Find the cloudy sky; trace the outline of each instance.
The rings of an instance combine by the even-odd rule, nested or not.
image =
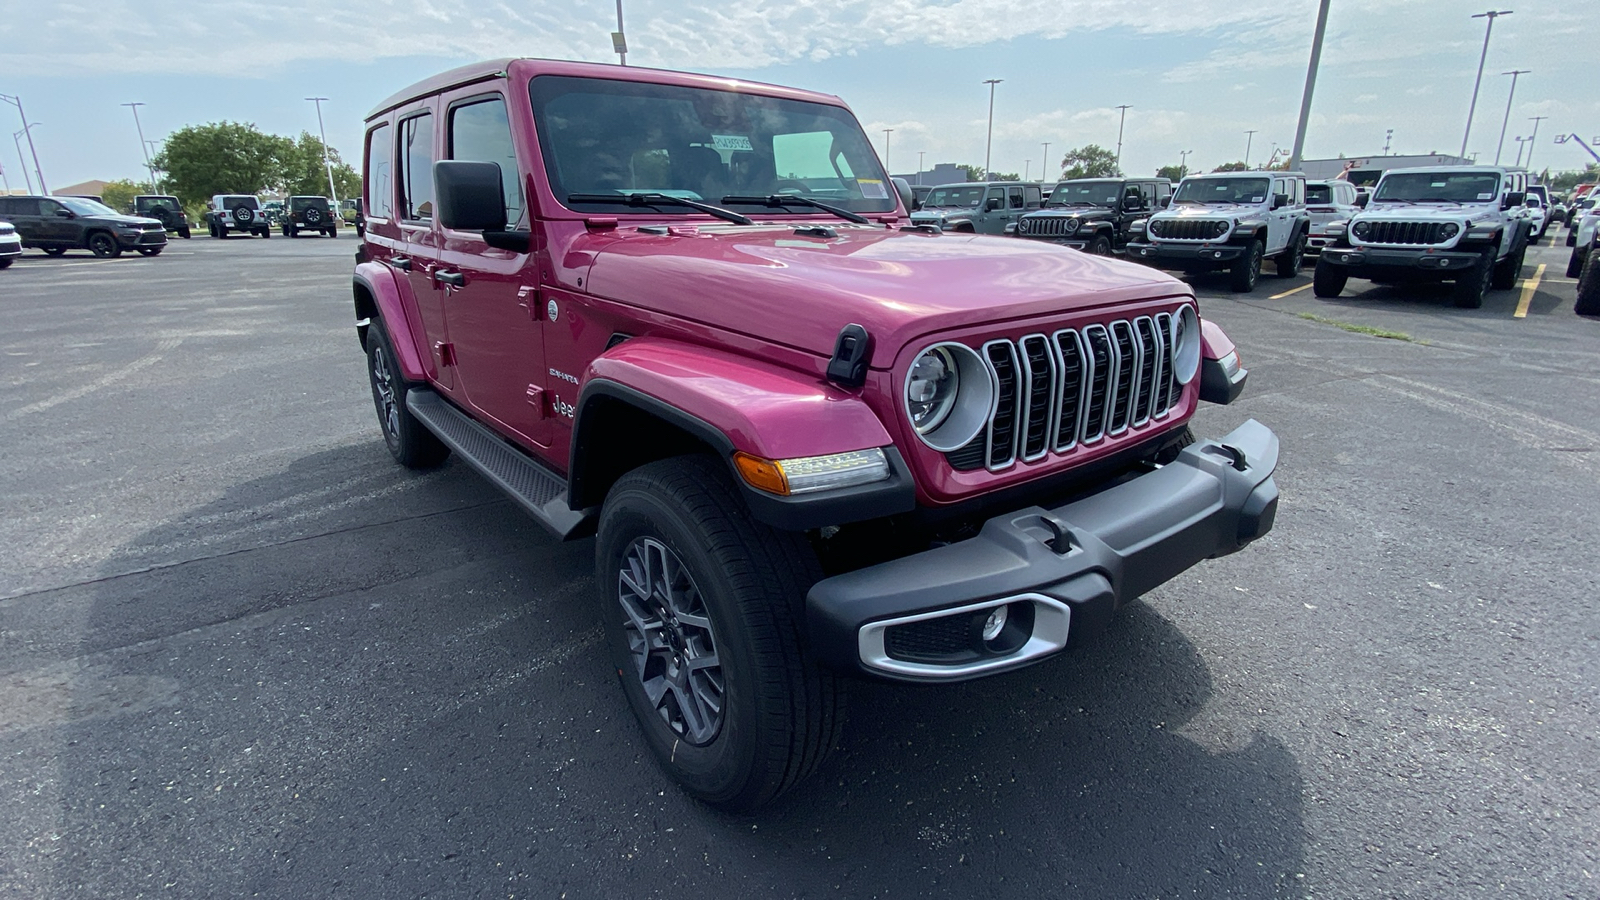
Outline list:
[[[1128,104],[1122,162],[1130,173],[1152,172],[1190,149],[1189,164],[1206,168],[1243,157],[1253,128],[1252,161],[1291,144],[1316,13],[1316,0],[805,0],[624,0],[631,64],[714,73],[835,93],[851,104],[882,153],[885,129],[893,128],[887,159],[896,173],[939,162],[983,163],[989,77],[1004,79],[995,93],[994,168],[1039,174],[1046,141],[1057,164],[1064,149],[1089,143],[1115,146],[1119,104]],[[476,59],[514,55],[613,61],[608,33],[615,28],[615,0],[370,0],[231,0],[227,3],[109,0],[91,3],[46,1],[27,5],[43,13],[0,19],[0,93],[21,95],[51,185],[143,174],[132,114],[119,104],[139,100],[146,138],[186,125],[230,118],[283,134],[316,129],[315,109],[301,98],[322,94],[330,143],[353,158],[363,115],[382,97],[433,72]],[[1459,150],[1484,32],[1481,4],[1459,0],[1334,0],[1306,148],[1307,157],[1376,154],[1393,128],[1393,153]],[[1493,161],[1511,80],[1500,72],[1522,68],[1501,159],[1509,163],[1541,114],[1533,161],[1538,168],[1577,168],[1589,158],[1576,144],[1555,145],[1557,133],[1600,138],[1600,5],[1592,0],[1501,0],[1515,13],[1496,22],[1469,149]],[[13,187],[23,186],[14,142],[0,132],[0,163]],[[15,109],[0,104],[3,132],[21,129]]]

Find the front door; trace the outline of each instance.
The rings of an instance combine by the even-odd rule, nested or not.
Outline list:
[[[433,278],[445,297],[445,314],[455,353],[458,378],[467,403],[511,437],[548,447],[552,430],[545,378],[543,327],[546,313],[537,290],[537,279],[528,268],[532,254],[488,247],[479,233],[440,228],[440,265]],[[499,93],[484,93],[481,85],[446,97],[446,159],[495,162],[500,168],[509,230],[529,231],[530,218],[505,98]]]

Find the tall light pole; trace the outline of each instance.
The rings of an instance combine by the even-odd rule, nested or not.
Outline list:
[[[1532,70],[1512,70],[1501,74],[1512,76],[1512,82],[1508,97],[1507,106],[1496,154],[1495,161],[1496,166],[1500,163],[1501,152],[1508,124],[1517,81],[1520,74],[1528,74]]]
[[[138,107],[145,105],[142,101],[119,104],[131,108],[135,119],[136,129],[141,145],[141,149],[144,154],[147,169],[150,179],[151,191],[156,190],[156,180],[147,145],[142,133],[142,127],[138,115]]]
[[[917,184],[921,186],[924,167],[923,159],[924,161],[925,151],[918,151],[918,158]]]
[[[1247,167],[1249,158],[1251,146],[1253,142],[1253,135],[1259,131],[1255,130],[1248,130],[1245,132],[1247,135],[1247,147],[1243,162]]]
[[[331,159],[325,133],[321,111],[320,103],[330,99],[325,97],[304,98],[315,104],[319,123],[319,133],[322,144],[325,165],[333,208],[337,212],[340,202],[335,185],[331,165]]]
[[[1288,164],[1291,171],[1298,171],[1300,167],[1311,106],[1329,10],[1330,0],[1321,0],[1318,16],[1315,28],[1312,47],[1293,147]]]
[[[1048,172],[1049,162],[1050,157],[1048,149],[1052,142],[1042,142],[1043,146],[1043,150],[1041,170],[1042,172],[1041,177],[1044,178]]]
[[[45,195],[49,193],[44,181],[36,150],[31,135],[31,127],[27,121],[19,96],[14,95],[0,94],[0,99],[17,107],[23,125],[22,134],[27,134],[30,152],[32,156],[35,168],[35,174],[38,178],[40,186],[40,193]],[[26,163],[24,159],[24,171],[26,175]],[[19,159],[21,157],[19,145]]]
[[[989,85],[991,89],[986,147],[984,179],[988,180],[991,176],[992,127],[995,90],[995,86],[1004,79],[989,79],[982,82]]]
[[[1394,129],[1386,129],[1386,138],[1383,153],[1384,156],[1389,155]]]
[[[1190,150],[1182,150],[1180,153],[1180,180],[1186,176],[1186,158],[1194,151]]]
[[[1549,117],[1545,116],[1537,116],[1535,117],[1530,117],[1534,124],[1533,134],[1529,137],[1527,166],[1530,170],[1532,167],[1532,157],[1534,145],[1533,143],[1536,139],[1540,121]]]
[[[1031,173],[1031,159],[1026,159],[1025,162],[1024,182],[1028,181]]]
[[[23,135],[29,133],[30,129],[26,128],[14,132],[14,142],[16,146],[19,160],[22,164],[22,168],[28,193],[33,194],[32,180],[29,176],[26,163],[27,161],[22,151],[20,140]],[[35,126],[42,123],[34,123]]]
[[[147,139],[144,143],[147,149],[147,156],[153,160],[154,156],[159,155],[158,145],[163,141]],[[162,187],[157,183],[153,183],[152,187],[158,194]],[[154,172],[152,164],[152,176]]]
[[[626,56],[627,50],[623,20],[622,0],[616,0],[617,24],[617,31],[612,35],[614,51],[618,54],[620,65],[626,66]]]
[[[883,130],[885,135],[885,146],[883,162],[884,168],[892,173],[892,170],[889,164],[889,159],[890,137],[894,129],[888,128]]]
[[[3,184],[5,195],[9,196],[12,192],[9,184],[9,180],[6,175],[3,163],[0,163],[0,184]]]
[[[1524,146],[1529,139],[1522,136],[1514,136],[1513,139],[1518,144],[1516,161],[1513,167],[1520,167],[1521,163]]]
[[[1120,175],[1120,157],[1122,149],[1126,110],[1132,107],[1128,105],[1120,105],[1116,108],[1120,111],[1119,124],[1119,128],[1116,155],[1116,165]]]
[[[1482,14],[1475,14],[1471,18],[1487,18],[1487,24],[1485,37],[1471,101],[1469,108],[1469,113],[1459,156],[1465,158],[1467,146],[1478,96],[1493,24],[1495,19],[1500,16],[1512,14],[1513,10],[1499,11],[1490,10]]]

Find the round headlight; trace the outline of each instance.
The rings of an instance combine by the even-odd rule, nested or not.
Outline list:
[[[1029,230],[1029,220],[1025,218],[1019,221],[1018,226],[1018,231],[1021,233],[1027,233]]]
[[[1458,234],[1460,230],[1459,226],[1455,223],[1446,223],[1442,226],[1441,233],[1444,239],[1448,239],[1452,238]]]
[[[994,400],[995,388],[990,371],[977,352],[962,344],[951,342],[930,347],[920,353],[913,362],[906,378],[904,398],[906,412],[916,434],[926,445],[939,452],[948,452],[964,446],[979,434],[988,421]]]
[[[1365,239],[1370,233],[1371,228],[1370,223],[1363,221],[1359,221],[1354,224],[1351,230],[1353,235],[1359,239]]]
[[[1229,229],[1229,224],[1224,221],[1218,221],[1213,223],[1213,229],[1214,235],[1219,237],[1226,233]]]
[[[1078,230],[1081,224],[1080,220],[1076,218],[1069,218],[1064,224],[1064,231],[1069,234],[1074,233]]]
[[[1171,370],[1174,378],[1182,385],[1187,385],[1193,380],[1199,368],[1201,351],[1201,330],[1197,314],[1192,306],[1184,305],[1172,316],[1169,346],[1171,350]]]
[[[1165,221],[1158,219],[1152,219],[1147,223],[1147,228],[1150,235],[1155,236],[1161,236],[1165,229]]]

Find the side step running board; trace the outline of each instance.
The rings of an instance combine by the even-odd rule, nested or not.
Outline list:
[[[593,516],[571,509],[566,503],[567,481],[534,459],[510,445],[487,427],[475,421],[428,388],[413,385],[407,393],[407,406],[410,412],[466,462],[503,490],[557,536],[564,539],[584,536],[593,529]]]

